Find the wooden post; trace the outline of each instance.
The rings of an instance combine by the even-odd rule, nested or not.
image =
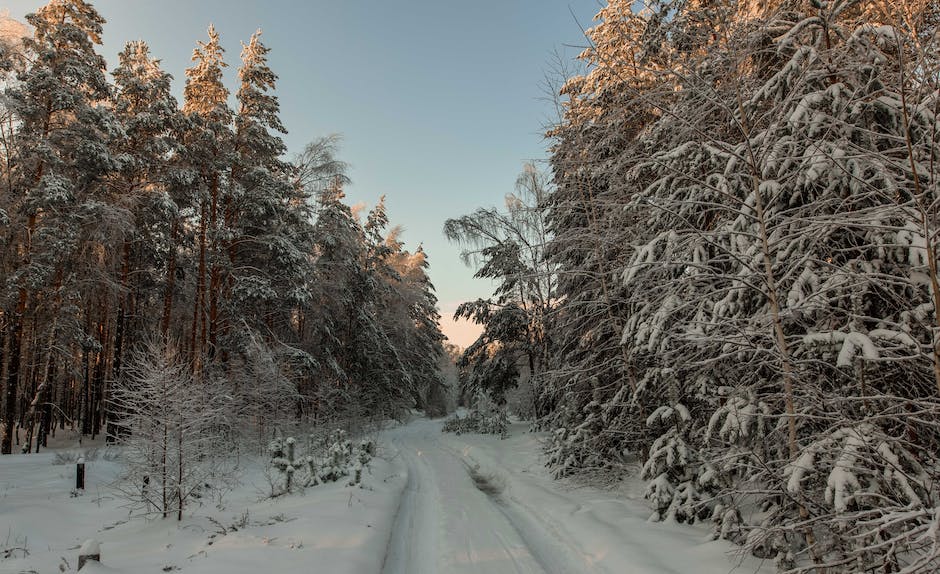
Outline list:
[[[98,541],[94,539],[87,539],[82,545],[79,551],[78,564],[78,570],[80,571],[89,560],[92,560],[100,563],[100,545]]]
[[[78,459],[76,467],[76,490],[85,490],[85,465],[84,458],[82,457]]]

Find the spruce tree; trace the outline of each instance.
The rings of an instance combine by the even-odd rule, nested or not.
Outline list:
[[[556,257],[562,267],[564,300],[554,323],[564,344],[556,380],[582,379],[586,383],[561,389],[552,461],[563,469],[596,463],[586,452],[616,465],[618,451],[627,445],[643,456],[656,516],[691,521],[712,517],[718,535],[740,541],[754,554],[775,559],[781,569],[924,570],[936,559],[920,537],[936,496],[930,463],[937,439],[936,425],[887,413],[936,412],[935,289],[937,283],[932,201],[926,199],[927,182],[934,179],[935,118],[927,110],[934,81],[913,69],[937,69],[922,40],[935,21],[923,4],[893,11],[889,2],[782,3],[658,3],[643,15],[626,15],[640,33],[622,36],[610,59],[593,60],[590,73],[569,83],[574,111],[555,132],[559,142],[553,161],[558,190],[550,202]],[[622,69],[615,78],[638,80],[611,91],[606,81],[592,85],[587,78],[614,63]],[[598,278],[581,296],[568,286],[580,277]],[[591,377],[591,364],[604,368],[608,378]],[[619,351],[598,362],[598,347]],[[588,438],[598,431],[616,439],[612,442]]]

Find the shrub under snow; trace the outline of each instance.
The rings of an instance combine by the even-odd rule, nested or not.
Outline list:
[[[345,431],[337,429],[324,439],[310,441],[306,455],[300,455],[297,451],[297,442],[294,437],[276,438],[269,444],[272,496],[277,496],[308,487],[330,482],[337,482],[348,477],[348,486],[361,484],[362,473],[376,453],[376,444],[374,440],[364,438],[356,445],[348,438]]]

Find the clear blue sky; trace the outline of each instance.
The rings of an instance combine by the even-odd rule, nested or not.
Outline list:
[[[501,204],[525,161],[545,158],[542,127],[554,115],[543,82],[553,68],[554,50],[571,60],[586,42],[579,26],[588,27],[599,8],[598,0],[159,0],[91,0],[107,21],[101,51],[113,68],[118,50],[129,40],[144,39],[174,78],[177,95],[181,96],[184,74],[197,40],[203,40],[208,23],[215,24],[227,52],[229,85],[234,92],[240,45],[258,28],[263,29],[263,41],[271,48],[270,65],[280,77],[278,89],[289,149],[294,154],[314,137],[336,132],[344,135],[341,157],[351,164],[352,185],[346,191],[351,202],[372,205],[380,195],[386,195],[390,220],[405,227],[404,239],[411,249],[422,242],[430,258],[431,274],[445,315],[451,313],[457,302],[489,295],[489,283],[473,279],[441,232],[444,219],[468,213],[480,206]],[[7,0],[10,15],[17,19],[45,4],[43,0]],[[468,343],[466,330],[445,322],[445,331],[463,345]]]

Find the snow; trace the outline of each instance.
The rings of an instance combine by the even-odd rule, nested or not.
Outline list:
[[[802,486],[802,482],[807,473],[814,471],[816,452],[812,449],[807,449],[803,451],[795,462],[785,468],[785,473],[788,477],[787,486],[787,491],[791,494],[798,494],[801,490]]]
[[[888,329],[874,329],[869,333],[869,337],[873,339],[880,339],[895,342],[900,345],[911,347],[914,351],[919,349],[919,344],[909,334],[899,331]]]
[[[860,332],[845,332],[837,331],[821,333],[810,333],[803,336],[803,344],[809,346],[827,343],[831,344],[842,343],[836,362],[836,366],[843,367],[851,366],[861,350],[861,356],[866,360],[879,360],[879,352],[871,338],[879,338],[917,347],[916,343],[910,336],[903,333],[878,328],[867,335]]]
[[[545,433],[526,433],[524,423],[513,424],[510,439],[441,433],[441,422],[421,418],[380,434],[378,456],[364,473],[363,488],[347,486],[344,481],[306,489],[304,493],[268,498],[262,458],[243,461],[241,481],[218,508],[215,500],[203,500],[183,521],[131,518],[110,485],[123,470],[120,461],[92,457],[86,462],[87,488],[84,494],[72,496],[75,464],[55,465],[55,451],[4,457],[0,466],[0,523],[9,543],[20,540],[30,553],[0,561],[0,573],[49,572],[76,567],[79,544],[92,538],[101,542],[102,564],[91,564],[82,571],[122,573],[172,571],[211,574],[250,572],[303,572],[410,574],[451,573],[685,573],[770,572],[755,559],[742,559],[728,542],[712,541],[708,529],[670,523],[648,524],[649,508],[638,479],[631,479],[611,490],[552,480],[540,455]]]
[[[91,556],[100,555],[100,544],[97,540],[93,539],[87,539],[81,546],[79,550],[79,556]]]
[[[651,510],[642,498],[643,484],[634,478],[611,491],[552,480],[542,463],[540,442],[548,437],[543,433],[526,433],[524,424],[513,424],[510,438],[501,441],[488,436],[441,434],[439,421],[418,420],[386,434],[408,469],[408,486],[401,505],[383,574],[482,573],[492,574],[529,572],[548,573],[716,573],[761,571],[759,563],[733,554],[735,548],[726,542],[710,540],[709,531],[668,522],[652,524],[647,521]],[[473,473],[489,475],[502,486],[482,492],[473,479]]]
[[[844,342],[837,359],[837,366],[852,366],[853,360],[861,349],[862,355],[866,360],[877,360],[879,357],[879,353],[869,337],[862,333],[856,332],[851,332],[845,335]]]
[[[74,572],[81,542],[93,537],[101,542],[101,564],[81,572],[129,573],[171,571],[207,574],[310,572],[361,574],[379,572],[398,501],[405,482],[397,462],[375,459],[364,474],[364,488],[346,486],[345,481],[307,489],[304,494],[267,498],[270,487],[263,473],[263,458],[245,461],[240,485],[225,498],[223,508],[216,508],[217,501],[204,499],[183,521],[131,518],[110,484],[121,474],[121,463],[102,459],[86,461],[86,493],[74,497],[70,494],[74,481],[75,464],[53,465],[54,452],[48,450],[38,454],[5,456],[0,463],[0,542],[6,539],[27,547],[29,555],[0,561],[0,574],[19,574],[23,572],[57,572],[64,559]]]
[[[648,426],[653,426],[658,420],[662,420],[663,424],[667,424],[675,411],[673,407],[665,405],[658,407],[647,419],[645,424]]]
[[[845,434],[845,442],[842,452],[837,460],[828,477],[825,493],[825,498],[828,503],[832,504],[837,512],[845,512],[854,493],[860,490],[861,486],[854,472],[860,452],[866,447],[865,439],[861,431],[847,430]]]

